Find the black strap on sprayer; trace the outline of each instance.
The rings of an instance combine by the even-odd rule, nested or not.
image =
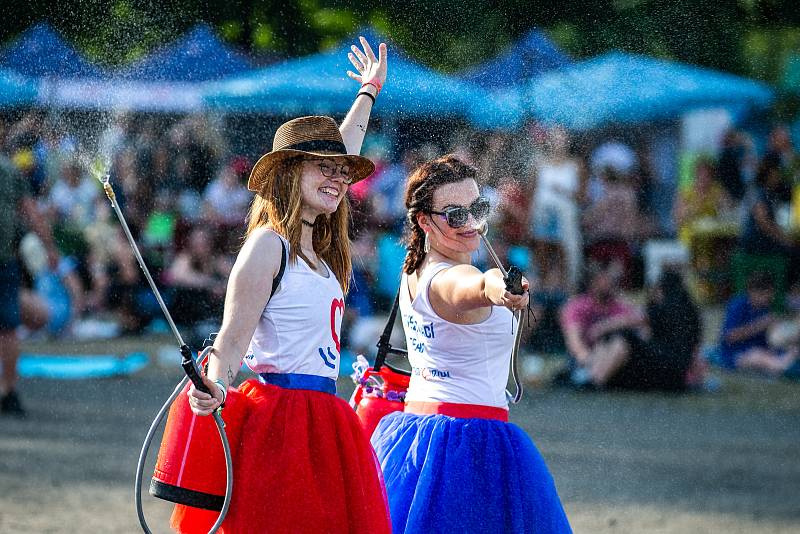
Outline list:
[[[379,339],[377,346],[378,350],[373,368],[377,373],[384,366],[397,373],[410,376],[411,372],[394,366],[386,362],[386,357],[389,353],[406,357],[408,356],[407,350],[395,348],[390,343],[391,334],[393,330],[399,305],[399,297],[402,286],[401,283],[396,294],[391,311],[383,332]]]

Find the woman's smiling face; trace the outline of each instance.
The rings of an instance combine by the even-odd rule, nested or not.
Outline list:
[[[335,212],[346,193],[350,179],[348,164],[342,164],[331,158],[314,158],[303,160],[301,174],[301,198],[308,215],[315,217],[320,214],[331,214]]]

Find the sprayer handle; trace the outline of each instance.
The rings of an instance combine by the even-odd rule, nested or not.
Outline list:
[[[524,291],[522,284],[522,277],[523,279],[522,271],[516,266],[513,265],[508,268],[507,275],[503,278],[506,285],[506,289],[512,294],[517,295],[522,295]]]
[[[211,394],[211,392],[202,380],[201,371],[196,360],[192,357],[192,353],[186,344],[181,347],[182,360],[181,365],[185,373],[194,385],[196,389],[205,393]]]

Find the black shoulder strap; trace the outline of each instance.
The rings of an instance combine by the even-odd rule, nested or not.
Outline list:
[[[386,325],[377,345],[378,349],[374,366],[374,371],[379,371],[384,364],[387,354],[391,351],[397,352],[397,349],[391,348],[390,340],[399,306],[399,298],[402,282],[399,287]]]
[[[273,281],[272,287],[270,295],[270,300],[276,291],[281,281],[284,274],[287,262],[287,252],[285,244],[283,240],[284,239],[280,239],[282,250],[281,258],[281,262],[279,270]]]

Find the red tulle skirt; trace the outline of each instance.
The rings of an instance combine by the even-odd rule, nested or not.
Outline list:
[[[352,409],[346,402],[331,394],[305,390],[286,389],[249,379],[239,387],[246,401],[237,403],[237,409],[246,410],[244,417],[229,416],[230,421],[241,420],[243,427],[240,432],[230,428],[230,434],[241,434],[240,443],[231,443],[234,472],[233,494],[230,508],[220,531],[226,534],[257,533],[345,533],[368,532],[376,534],[391,532],[385,489],[375,454]],[[219,513],[176,504],[171,520],[172,529],[181,533],[206,533],[217,519]]]

